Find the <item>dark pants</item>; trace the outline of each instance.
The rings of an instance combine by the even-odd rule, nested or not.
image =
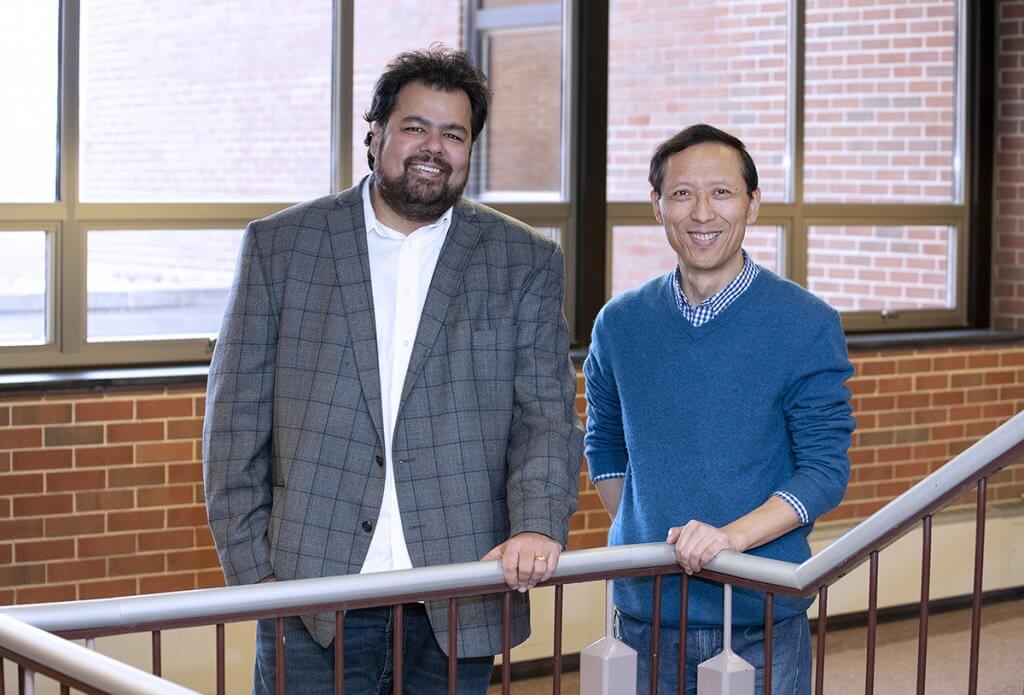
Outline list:
[[[349,695],[391,695],[393,687],[393,610],[387,607],[348,611],[346,615],[344,635],[345,667],[345,692]],[[448,658],[439,647],[422,604],[404,605],[403,685],[405,693],[411,695],[448,695]],[[330,694],[334,692],[334,648],[323,649],[313,639],[299,618],[285,618],[286,692],[292,695]],[[275,619],[257,621],[256,660],[254,672],[254,695],[275,695]],[[457,671],[458,692],[471,695],[487,693],[494,657],[459,659]]]
[[[809,626],[806,615],[799,615],[775,623],[773,627],[772,672],[772,692],[787,695],[811,695],[811,656]],[[618,638],[638,652],[637,694],[650,695],[650,655],[652,628],[650,624],[619,613],[616,626]],[[722,651],[723,637],[721,628],[691,628],[687,632],[687,679],[685,693],[696,695],[697,665]],[[757,694],[762,693],[764,669],[764,632],[762,627],[734,626],[732,632],[732,650],[756,668],[755,689]],[[679,629],[662,627],[660,633],[658,688],[659,695],[677,694],[679,666],[678,661]]]

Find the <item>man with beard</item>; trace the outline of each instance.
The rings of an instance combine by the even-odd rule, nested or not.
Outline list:
[[[368,157],[372,174],[352,189],[279,212],[249,225],[209,377],[204,446],[204,481],[210,523],[228,584],[236,584],[383,571],[478,560],[499,560],[507,585],[513,589],[512,640],[517,644],[530,633],[526,590],[554,573],[576,503],[582,439],[574,406],[575,375],[568,357],[568,333],[562,310],[564,262],[558,246],[510,218],[463,198],[472,150],[486,119],[490,96],[483,75],[460,53],[437,49],[399,55],[378,80],[369,112]],[[344,626],[344,674],[348,692],[390,692],[393,680],[393,616],[390,607],[347,611]],[[447,693],[447,602],[404,606],[403,683],[409,693]],[[331,612],[285,619],[286,691],[300,693],[333,692],[335,619]],[[501,643],[501,596],[462,598],[458,604],[458,692],[484,693]],[[254,692],[275,691],[275,625],[269,619],[258,623]]]

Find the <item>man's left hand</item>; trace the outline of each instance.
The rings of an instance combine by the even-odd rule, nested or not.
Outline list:
[[[675,545],[675,555],[677,560],[687,574],[693,574],[700,571],[706,565],[722,550],[742,550],[737,539],[720,529],[696,520],[691,520],[685,526],[669,528],[667,542]]]
[[[550,578],[557,568],[561,547],[558,542],[540,533],[526,532],[516,535],[489,551],[481,560],[500,560],[505,581],[509,588],[523,592]]]

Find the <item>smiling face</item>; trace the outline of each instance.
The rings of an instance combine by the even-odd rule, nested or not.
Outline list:
[[[436,220],[459,199],[467,183],[472,143],[471,134],[471,109],[468,95],[460,90],[450,92],[432,88],[420,82],[410,82],[399,90],[394,107],[385,126],[375,122],[372,126],[371,151],[375,158],[374,171],[374,209],[383,223],[400,231],[409,232],[422,225]]]
[[[689,147],[670,156],[665,162],[661,195],[652,190],[651,199],[655,217],[665,228],[669,243],[676,253],[683,280],[683,288],[689,300],[697,303],[719,291],[741,271],[743,264],[742,247],[746,226],[756,220],[760,198],[759,189],[748,194],[742,172],[741,154],[729,146],[715,142],[704,142]]]

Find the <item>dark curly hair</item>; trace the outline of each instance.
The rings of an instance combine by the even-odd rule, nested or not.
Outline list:
[[[492,94],[486,84],[486,76],[472,64],[465,53],[438,46],[427,49],[402,53],[391,61],[376,82],[370,108],[364,113],[364,119],[369,123],[386,123],[395,105],[398,93],[407,83],[417,81],[433,88],[448,91],[463,90],[470,100],[472,140],[476,140],[486,121]],[[368,148],[367,157],[370,169],[374,169],[374,158]],[[368,132],[363,143],[369,147],[372,140],[372,132]]]

